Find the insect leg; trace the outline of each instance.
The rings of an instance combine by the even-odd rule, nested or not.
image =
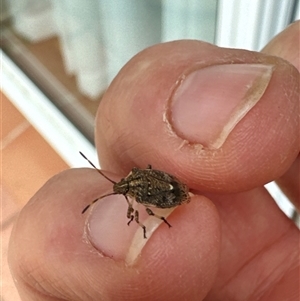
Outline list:
[[[150,210],[152,209],[146,208],[146,211],[149,215],[154,216],[162,220],[170,227],[172,227],[166,219],[162,216],[160,216],[152,212],[154,211]]]
[[[130,219],[127,224],[128,224],[129,226],[132,221],[134,217],[134,215],[132,214],[134,211],[133,207],[132,206],[132,201],[131,203],[126,195],[123,196],[125,197],[128,204],[127,217],[129,219]]]
[[[139,217],[139,213],[136,209],[135,212],[135,220],[139,225],[139,226],[143,228],[143,235],[145,239],[147,239],[146,234],[146,228],[141,222],[140,224]]]
[[[128,204],[128,205],[132,207],[132,202],[130,202],[127,196],[128,195],[124,195],[124,197],[125,197]]]
[[[130,205],[128,207],[127,214],[127,218],[130,219],[127,224],[129,226],[132,221],[134,217],[134,215],[132,214],[134,211],[133,207]]]

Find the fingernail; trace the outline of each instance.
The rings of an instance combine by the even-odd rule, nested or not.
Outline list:
[[[220,148],[226,140],[228,136],[238,123],[255,105],[261,98],[267,88],[271,78],[273,70],[273,65],[253,64],[226,64],[206,67],[195,71],[183,77],[175,92],[171,100],[168,114],[169,122],[177,135],[190,142],[200,144],[207,148],[216,149]]]
[[[128,227],[127,223],[128,223],[127,213],[128,205],[123,195],[114,195],[105,198],[99,201],[91,208],[86,224],[86,230],[87,238],[90,242],[103,256],[111,258],[117,261],[124,261],[128,265],[133,265],[139,257],[144,247],[150,240],[152,235],[159,227],[162,223],[162,220],[147,214],[144,206],[135,207],[139,212],[139,216],[140,222],[146,226],[146,230],[147,240],[143,236],[143,229],[133,220]],[[153,211],[166,217],[172,212],[172,210],[166,211],[165,209],[161,212]]]

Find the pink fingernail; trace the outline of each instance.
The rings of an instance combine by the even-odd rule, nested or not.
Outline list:
[[[202,144],[205,147],[215,149],[220,148],[226,140],[230,133],[238,123],[256,104],[261,98],[267,88],[271,78],[273,70],[273,65],[253,64],[227,64],[223,65],[216,65],[197,70],[187,75],[178,87],[174,94],[170,104],[169,121],[177,135],[190,142]]]

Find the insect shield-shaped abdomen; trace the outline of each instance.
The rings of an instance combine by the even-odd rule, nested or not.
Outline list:
[[[165,218],[154,213],[149,207],[166,208],[171,208],[190,201],[189,188],[173,176],[167,173],[157,170],[152,170],[151,165],[150,165],[145,169],[133,168],[131,172],[124,178],[117,182],[114,181],[109,178],[81,153],[80,153],[99,173],[109,181],[113,183],[113,192],[99,197],[83,209],[82,214],[93,204],[99,200],[109,195],[120,194],[124,195],[128,205],[127,216],[129,220],[128,225],[135,219],[135,220],[143,229],[144,238],[146,238],[146,228],[139,220],[139,211],[133,208],[133,200],[145,206],[148,214],[163,220],[170,228],[171,226]]]
[[[145,174],[148,180],[144,182],[147,183],[147,187],[143,190],[148,192],[136,197],[136,201],[145,205],[146,206],[151,206],[159,208],[172,208],[182,204],[190,201],[189,190],[187,186],[179,181],[176,177],[161,171],[155,170],[146,170]]]

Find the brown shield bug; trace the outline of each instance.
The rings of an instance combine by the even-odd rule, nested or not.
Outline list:
[[[190,196],[188,187],[182,183],[175,177],[165,172],[152,169],[151,164],[145,169],[141,169],[134,167],[129,174],[118,182],[113,181],[109,178],[90,161],[82,152],[79,153],[104,177],[113,184],[113,192],[99,197],[93,201],[83,209],[82,213],[86,212],[90,206],[99,200],[107,196],[118,194],[123,194],[128,204],[127,217],[129,220],[127,224],[129,225],[134,219],[143,229],[144,238],[146,238],[146,228],[139,220],[139,212],[133,208],[133,199],[138,203],[142,204],[146,207],[146,211],[149,215],[154,216],[162,220],[170,227],[172,227],[165,218],[154,213],[149,207],[164,208],[172,208],[190,201]]]

